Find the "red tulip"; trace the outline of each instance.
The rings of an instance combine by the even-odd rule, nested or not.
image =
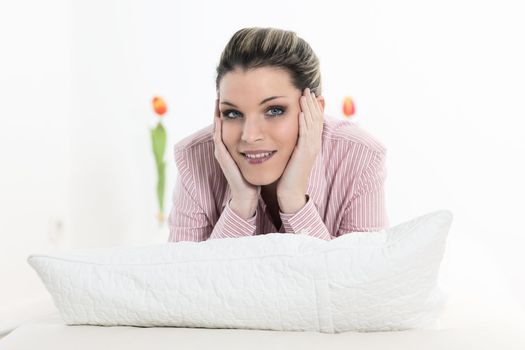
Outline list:
[[[160,116],[162,116],[165,114],[167,110],[167,106],[163,98],[158,96],[155,96],[152,101],[154,111],[156,111],[154,112]]]
[[[353,101],[351,97],[345,97],[343,103],[343,114],[347,117],[348,117],[352,116],[355,112],[355,106]]]

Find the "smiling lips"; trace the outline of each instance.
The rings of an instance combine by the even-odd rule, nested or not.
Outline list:
[[[260,152],[261,151],[256,152],[250,151],[245,153],[240,152],[247,161],[251,164],[259,164],[271,158],[276,151],[272,151]]]
[[[264,158],[269,156],[274,152],[270,151],[268,152],[254,153],[250,153],[242,154],[246,157],[252,159],[260,158]]]

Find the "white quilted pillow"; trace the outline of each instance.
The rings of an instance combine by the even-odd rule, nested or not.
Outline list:
[[[442,210],[430,213],[382,231],[348,233],[330,241],[326,241],[305,235],[276,233],[238,238],[217,239],[200,242],[178,242],[132,247],[78,249],[50,254],[31,254],[27,261],[37,272],[51,295],[65,323],[69,325],[84,324],[111,326],[115,325],[261,329],[334,333],[349,331],[378,331],[433,327],[443,309],[446,297],[437,284],[439,268],[452,218],[451,211]]]

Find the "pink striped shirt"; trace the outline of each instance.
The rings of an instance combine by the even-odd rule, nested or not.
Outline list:
[[[178,142],[174,147],[174,155],[178,173],[172,199],[172,207],[168,219],[170,231],[168,242],[187,241],[204,241],[210,239],[247,236],[270,233],[297,233],[310,235],[327,241],[349,232],[366,231],[378,231],[388,227],[389,222],[385,208],[384,193],[386,147],[356,124],[347,120],[338,120],[325,115],[322,136],[322,147],[310,174],[307,194],[307,202],[298,212],[291,214],[279,213],[283,225],[279,229],[274,226],[269,210],[260,195],[255,214],[252,218],[243,219],[229,207],[230,188],[214,155],[213,124],[198,131]]]

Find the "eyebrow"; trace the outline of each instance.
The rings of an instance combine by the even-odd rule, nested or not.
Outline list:
[[[260,105],[264,104],[264,103],[274,99],[282,97],[287,97],[285,96],[273,96],[269,97],[260,102]],[[230,102],[226,101],[222,101],[221,104],[223,104],[230,105],[230,106],[238,108],[237,106]]]

